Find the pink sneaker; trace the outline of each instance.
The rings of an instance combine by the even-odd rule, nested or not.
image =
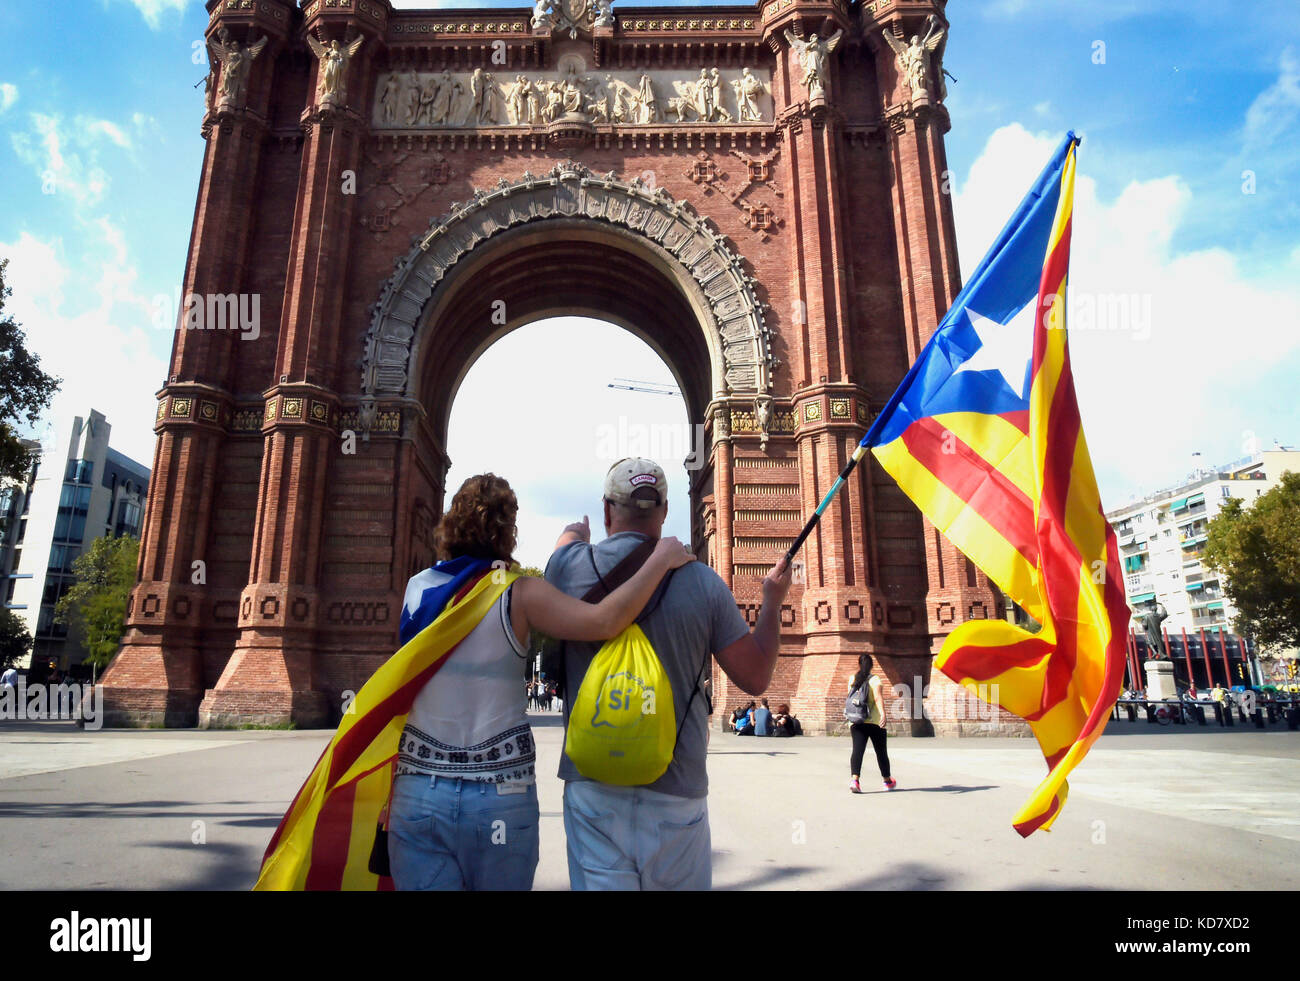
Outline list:
[[[857,794],[862,793],[859,781],[860,780],[854,779],[850,781],[850,792]]]
[[[890,778],[884,779],[884,785],[886,789],[891,790],[896,789],[896,780]]]

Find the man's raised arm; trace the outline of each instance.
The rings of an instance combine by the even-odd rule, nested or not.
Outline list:
[[[584,520],[567,525],[555,545],[553,551],[557,550],[576,541],[590,542],[590,528],[588,516],[584,515]]]
[[[763,602],[757,622],[751,631],[715,655],[716,660],[730,679],[747,694],[758,695],[766,690],[771,681],[779,655],[780,608],[788,592],[791,581],[791,568],[783,557],[763,581]]]

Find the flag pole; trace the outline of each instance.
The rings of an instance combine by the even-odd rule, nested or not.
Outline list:
[[[833,484],[786,553],[783,562],[783,567],[789,566],[801,546],[818,523],[821,516],[859,461],[868,451],[864,443],[857,447]]]

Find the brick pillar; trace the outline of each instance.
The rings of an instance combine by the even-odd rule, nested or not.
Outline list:
[[[184,290],[167,382],[159,394],[156,449],[142,533],[137,585],[129,598],[122,648],[105,675],[105,722],[109,725],[193,726],[203,689],[202,626],[211,622],[216,595],[206,587],[206,570],[194,563],[208,561],[214,491],[232,400],[229,388],[241,331],[237,324],[209,322],[216,311],[227,317],[231,308],[208,298],[236,296],[235,311],[244,292],[246,263],[276,61],[292,14],[292,3],[270,0],[255,11],[221,12],[210,22],[208,40],[215,43],[223,30],[227,41],[251,46],[264,37],[268,40],[250,65],[244,89],[223,95],[220,88],[222,67],[217,69],[202,132],[207,144],[184,281]]]
[[[730,589],[733,584],[734,526],[734,473],[728,404],[724,402],[714,413],[713,438],[713,460],[717,550],[715,569]]]
[[[931,13],[943,18],[939,4],[902,15],[883,12],[868,29],[868,40],[875,55],[883,115],[888,128],[887,152],[892,173],[893,208],[903,306],[903,328],[909,361],[914,361],[961,289],[951,198],[951,185],[943,137],[950,125],[947,111],[937,99],[937,92],[913,93],[881,35],[883,29],[905,38],[926,31],[925,20]],[[963,621],[1003,616],[1003,597],[987,578],[927,520],[922,521],[927,576],[926,617],[932,652],[937,654],[948,634]],[[913,678],[929,686],[928,711],[939,733],[989,730],[980,720],[984,704],[940,674],[932,674],[927,667]],[[1012,718],[998,714],[999,722]]]
[[[346,105],[320,91],[315,74],[301,122],[305,134],[275,372],[279,380],[265,391],[264,446],[257,517],[248,583],[240,597],[238,641],[226,668],[199,708],[199,726],[223,726],[241,723],[282,724],[291,721],[303,728],[327,725],[333,715],[317,680],[317,629],[320,622],[320,572],[325,493],[330,462],[341,446],[333,424],[341,410],[335,384],[346,275],[357,194],[347,188],[345,172],[358,173],[367,123],[351,106],[367,105],[366,68],[384,30],[352,13],[323,12],[319,5],[304,23],[304,32],[326,43],[335,38],[345,45],[362,32],[367,37],[347,68]]]
[[[800,478],[800,506],[805,517],[812,514],[862,438],[869,415],[867,393],[854,377],[853,325],[849,298],[853,290],[844,224],[844,182],[853,178],[843,173],[840,146],[844,121],[842,104],[849,89],[841,73],[840,52],[831,54],[824,95],[816,96],[805,89],[798,54],[785,39],[785,28],[806,40],[814,33],[826,40],[842,27],[833,9],[817,4],[795,4],[789,19],[779,18],[766,26],[767,37],[779,56],[772,83],[782,130],[789,220],[783,233],[789,237],[793,322],[801,329],[790,359]],[[883,606],[874,580],[867,480],[857,471],[837,495],[803,548],[806,580],[798,602],[805,643],[791,705],[808,731],[833,731],[842,723],[843,689],[861,653],[877,651],[883,638]]]

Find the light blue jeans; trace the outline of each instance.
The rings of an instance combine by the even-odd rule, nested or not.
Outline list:
[[[711,890],[711,843],[706,798],[682,798],[638,787],[618,787],[590,781],[568,781],[564,791],[564,817],[571,890]]]
[[[444,777],[428,777],[407,774],[396,777],[389,819],[389,856],[394,885],[399,890],[531,890],[539,857],[539,809],[535,783],[516,793],[500,794],[501,785]]]

